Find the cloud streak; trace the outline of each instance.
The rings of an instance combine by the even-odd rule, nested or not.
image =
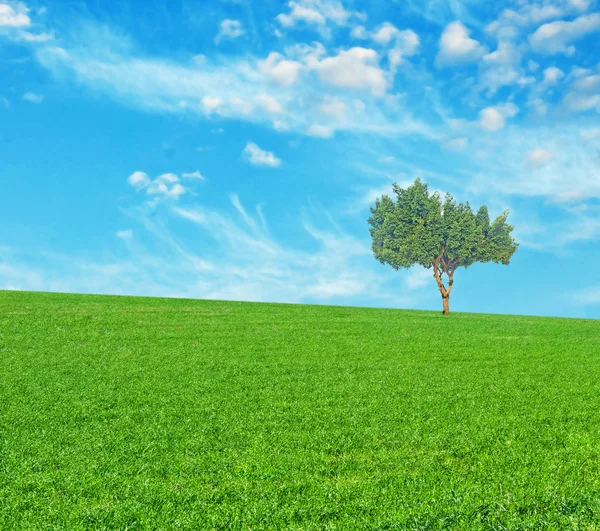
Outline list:
[[[389,136],[420,135],[430,138],[438,136],[434,128],[413,116],[408,108],[387,105],[384,97],[390,86],[390,81],[399,64],[415,52],[418,44],[413,36],[403,33],[397,46],[390,51],[390,71],[381,66],[379,54],[370,48],[354,47],[329,55],[321,44],[299,45],[271,52],[264,57],[205,57],[200,64],[192,58],[188,63],[157,57],[149,57],[133,51],[130,43],[103,30],[99,36],[76,34],[65,40],[61,47],[50,44],[35,47],[34,53],[40,64],[58,77],[70,79],[94,92],[105,94],[129,106],[156,112],[199,116],[207,120],[231,119],[266,125],[275,129],[307,134],[312,126],[323,126],[312,99],[303,95],[318,94],[323,101],[333,97],[343,100],[349,109],[345,119],[335,124],[335,130]]]
[[[301,223],[313,249],[298,249],[275,240],[269,233],[262,209],[257,207],[254,215],[244,207],[236,193],[230,196],[232,210],[221,212],[197,205],[171,206],[154,217],[147,205],[132,206],[125,211],[138,228],[119,230],[115,236],[122,244],[121,252],[107,255],[101,260],[52,253],[39,267],[30,267],[30,257],[23,251],[4,253],[6,260],[0,266],[0,289],[12,289],[101,293],[275,302],[318,303],[344,303],[356,297],[374,305],[393,306],[414,304],[411,292],[421,284],[409,279],[404,288],[398,291],[397,282],[386,284],[392,279],[397,281],[398,273],[390,272],[381,273],[373,262],[368,241],[358,239],[329,222],[319,224],[316,217],[304,218]],[[194,226],[194,238],[188,242],[169,228],[170,221],[186,222]],[[326,220],[330,217],[327,211],[317,209],[315,214]],[[144,244],[149,236],[154,242],[151,249]]]

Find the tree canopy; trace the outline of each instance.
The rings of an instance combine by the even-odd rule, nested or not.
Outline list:
[[[395,201],[385,194],[372,205],[369,221],[373,252],[377,260],[396,269],[407,268],[417,265],[434,269],[434,276],[444,300],[444,313],[448,313],[447,302],[452,288],[454,271],[459,267],[468,267],[476,262],[484,263],[491,262],[507,265],[519,245],[510,234],[515,227],[507,223],[508,210],[503,211],[491,224],[487,207],[483,205],[475,214],[468,203],[457,203],[449,192],[443,201],[437,191],[429,195],[427,184],[418,179],[406,189],[394,184]],[[445,286],[441,279],[443,274],[447,274],[449,286]]]

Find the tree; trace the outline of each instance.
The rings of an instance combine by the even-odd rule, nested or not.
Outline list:
[[[393,185],[396,201],[385,195],[377,199],[371,210],[372,215],[369,219],[372,248],[376,259],[396,270],[420,265],[428,269],[433,267],[433,274],[442,298],[444,315],[449,315],[449,298],[454,284],[454,274],[458,267],[468,267],[476,262],[484,263],[491,262],[507,265],[519,245],[510,234],[514,227],[506,223],[508,210],[503,211],[491,224],[487,207],[483,206],[474,214],[468,202],[464,204],[458,203],[447,193],[443,203],[438,192],[429,195],[426,183],[417,178],[412,185],[405,189],[400,188],[397,184]],[[447,275],[447,288],[442,279],[443,275]]]

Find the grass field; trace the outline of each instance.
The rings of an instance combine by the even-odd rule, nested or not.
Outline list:
[[[0,529],[335,529],[339,530],[448,529],[600,529],[600,321],[452,313],[449,319],[436,312],[9,292],[0,292]]]

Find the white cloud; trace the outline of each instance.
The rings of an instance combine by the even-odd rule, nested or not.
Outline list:
[[[156,179],[151,180],[145,172],[137,171],[128,177],[127,182],[138,191],[145,189],[147,195],[153,195],[159,197],[177,199],[186,192],[185,188],[178,182],[179,178],[174,173],[167,173],[159,175]]]
[[[600,138],[600,128],[592,128],[588,129],[585,129],[580,131],[580,135],[582,139],[587,140],[592,140],[596,138]]]
[[[273,127],[276,131],[280,132],[289,131],[290,127],[288,123],[282,120],[274,120],[272,124]]]
[[[196,171],[188,173],[183,173],[182,176],[184,178],[192,179],[205,180],[205,178],[201,173],[200,171],[196,170]]]
[[[528,39],[533,50],[539,53],[551,55],[561,53],[568,55],[572,55],[575,51],[575,47],[570,43],[579,39],[590,33],[600,30],[600,13],[581,16],[572,21],[566,21],[562,20],[544,24],[533,33]]]
[[[392,70],[395,70],[398,65],[402,62],[404,58],[414,55],[419,50],[420,42],[418,35],[413,30],[400,30],[395,26],[389,22],[385,22],[374,29],[370,35],[371,39],[380,45],[386,46],[393,42],[394,46],[388,51],[388,59]]]
[[[521,59],[521,53],[518,47],[513,43],[509,41],[501,40],[498,44],[496,50],[483,56],[479,66],[480,77],[477,89],[487,89],[487,96],[491,98],[501,87],[519,84],[524,84],[530,82],[534,82],[535,78],[526,78],[523,70],[520,65]]]
[[[194,230],[175,233],[165,221],[152,216],[152,210],[143,206],[130,208],[125,212],[140,227],[121,231],[130,255],[120,260],[100,250],[97,255],[107,258],[92,260],[70,254],[53,253],[41,268],[29,264],[39,263],[39,248],[17,254],[3,249],[3,259],[0,265],[0,289],[11,286],[26,290],[118,294],[295,303],[312,302],[346,304],[354,302],[359,294],[361,304],[398,307],[414,305],[416,301],[404,293],[396,272],[381,269],[372,258],[368,236],[357,237],[339,227],[328,212],[321,207],[311,208],[312,218],[308,219],[305,211],[301,216],[301,228],[312,241],[309,251],[276,240],[269,234],[266,217],[259,205],[255,211],[245,208],[237,195],[231,194],[231,210],[219,212],[199,206],[188,208],[165,205],[171,217],[193,224]],[[141,238],[128,239],[130,230],[145,231]]]
[[[578,195],[590,199],[600,199],[600,168],[598,164],[598,152],[580,137],[580,127],[577,123],[570,124],[563,121],[554,123],[550,121],[540,125],[527,123],[502,131],[491,137],[484,135],[471,137],[471,150],[481,152],[481,156],[471,161],[480,168],[473,167],[468,170],[473,179],[467,186],[473,193],[482,194],[490,198],[514,195],[551,198],[572,196],[573,190],[578,190]],[[565,232],[564,222],[558,221],[556,228],[548,227],[549,231]],[[545,151],[552,155],[551,161]],[[528,206],[522,212],[524,216]]]
[[[237,20],[225,19],[220,23],[219,27],[219,31],[215,38],[215,42],[218,43],[224,39],[235,39],[244,35],[245,31],[241,22]]]
[[[553,85],[557,84],[558,80],[564,77],[564,72],[555,66],[551,66],[544,70],[544,78],[543,83],[547,85]]]
[[[360,13],[346,10],[341,2],[337,0],[293,0],[286,3],[289,9],[289,13],[281,13],[276,18],[279,23],[282,27],[289,28],[296,26],[299,22],[311,26],[316,26],[322,30],[328,21],[340,26],[348,25],[351,20],[363,20],[364,16]]]
[[[600,94],[592,95],[583,95],[575,92],[571,92],[565,96],[563,102],[567,109],[574,112],[582,112],[595,109],[600,113]]]
[[[596,216],[589,216],[575,210],[575,214],[568,225],[558,234],[557,241],[558,244],[563,246],[571,243],[583,241],[597,240],[600,233],[600,219]]]
[[[248,161],[253,165],[273,167],[279,167],[282,161],[271,152],[263,150],[257,145],[255,143],[249,142],[244,149],[243,153]]]
[[[400,31],[392,24],[388,22],[384,22],[373,31],[371,38],[376,42],[381,45],[387,45],[391,41],[396,38]]]
[[[496,109],[498,109],[504,117],[509,118],[513,117],[517,115],[519,111],[519,109],[517,105],[511,102],[506,102],[508,103],[500,104],[496,105]]]
[[[498,110],[493,107],[489,107],[480,111],[480,124],[482,128],[491,131],[496,131],[500,129],[505,126],[505,121],[503,116]]]
[[[133,187],[139,190],[145,187],[150,183],[150,179],[146,173],[140,171],[136,171],[128,177],[128,183]]]
[[[418,35],[411,30],[402,30],[396,36],[396,42],[393,48],[388,53],[388,59],[393,72],[399,64],[407,57],[415,55],[419,49],[420,45],[420,41]]]
[[[114,36],[101,46],[95,41],[87,42],[87,32],[80,43],[69,43],[69,51],[39,47],[34,50],[39,63],[58,78],[70,80],[97,93],[105,94],[128,106],[148,111],[179,115],[217,116],[224,119],[235,119],[304,134],[311,125],[320,123],[316,114],[315,97],[323,96],[340,97],[348,107],[347,119],[335,125],[336,130],[353,131],[385,136],[416,135],[430,137],[438,136],[431,126],[415,118],[407,106],[389,106],[387,99],[381,98],[392,79],[391,73],[379,67],[376,51],[364,48],[354,48],[342,51],[331,57],[326,57],[324,47],[318,43],[291,46],[285,49],[285,55],[276,52],[265,59],[255,58],[250,55],[207,58],[202,68],[198,68],[187,58],[181,65],[174,60],[155,59],[127,54],[127,43]],[[357,106],[352,101],[357,90],[363,91],[363,101]],[[279,110],[274,100],[280,104],[283,112],[275,114],[270,111]],[[111,49],[111,43],[116,40],[117,44]]]
[[[162,182],[168,184],[178,183],[179,179],[177,175],[172,173],[165,173],[160,175],[159,175],[155,181]]]
[[[572,71],[569,75],[567,79],[574,79],[569,90],[563,99],[562,105],[568,110],[574,112],[582,112],[594,109],[600,113],[600,74],[591,74],[589,70],[580,69],[579,71]]]
[[[365,288],[364,282],[357,278],[358,279],[331,279],[326,282],[321,282],[310,287],[307,291],[307,295],[320,299],[329,299],[336,296],[346,296],[357,295],[363,292]]]
[[[269,79],[284,87],[289,87],[295,84],[298,78],[299,73],[304,65],[296,61],[285,59],[283,55],[277,52],[271,52],[265,60],[259,62],[258,64],[260,72],[262,73]]]
[[[484,55],[482,60],[486,64],[513,64],[520,61],[521,56],[514,44],[508,41],[500,41],[495,51]]]
[[[509,67],[503,65],[498,67],[487,69],[482,72],[480,84],[482,88],[487,88],[487,96],[490,97],[496,93],[500,87],[518,84],[530,80],[520,76],[519,72]]]
[[[536,167],[543,166],[552,160],[553,157],[551,153],[545,149],[541,148],[537,148],[527,153],[527,160],[531,165]]]
[[[573,189],[563,192],[559,193],[554,196],[554,200],[559,203],[567,203],[580,200],[585,195],[578,189]]]
[[[312,125],[307,129],[306,134],[310,136],[322,138],[330,138],[334,135],[334,130],[331,126],[317,125]]]
[[[325,24],[326,19],[320,12],[315,9],[310,7],[308,2],[297,2],[291,1],[287,4],[290,9],[289,14],[279,14],[276,18],[283,27],[291,27],[302,21],[308,24],[316,24],[318,25]]]
[[[177,216],[192,223],[216,243],[209,248],[218,247],[215,256],[226,256],[227,259],[202,260],[201,271],[193,269],[200,257],[180,244],[177,238],[145,216],[141,221],[160,237],[173,250],[164,257],[135,255],[148,263],[159,264],[164,277],[179,281],[181,287],[188,295],[209,299],[248,300],[290,302],[342,300],[360,294],[369,299],[383,299],[394,305],[409,299],[400,296],[397,289],[387,293],[382,287],[388,279],[397,279],[393,271],[375,271],[367,239],[360,240],[344,232],[332,221],[332,229],[318,227],[305,218],[301,225],[319,248],[313,251],[298,250],[275,241],[268,232],[266,219],[258,206],[255,215],[244,207],[236,194],[230,194],[230,200],[238,216],[232,216],[203,208],[173,208],[172,212]],[[331,220],[329,212],[315,208],[314,213]],[[163,260],[167,265],[162,268]]]
[[[284,111],[283,107],[279,101],[273,97],[266,94],[262,94],[256,97],[258,105],[267,111],[274,114],[278,114]]]
[[[439,51],[436,57],[436,65],[441,66],[445,66],[476,61],[486,53],[486,49],[476,40],[469,37],[469,31],[461,22],[457,21],[447,25],[442,34],[439,43]]]
[[[230,99],[230,104],[235,113],[236,114],[249,117],[252,113],[254,109],[253,105],[244,99],[236,96]]]
[[[462,137],[458,138],[447,140],[443,145],[448,149],[456,151],[463,151],[467,148],[469,144],[469,139]]]
[[[27,14],[27,10],[23,4],[17,4],[16,9],[10,5],[5,3],[0,3],[0,27],[19,28],[27,27],[31,25],[31,20]]]
[[[164,197],[177,199],[185,193],[185,189],[182,185],[178,183],[179,180],[176,174],[166,173],[159,176],[146,187],[146,193],[149,195],[155,195]]]
[[[435,282],[433,279],[433,274],[432,269],[427,269],[420,267],[414,267],[408,270],[410,271],[404,276],[404,284],[408,290],[415,290],[431,285]]]
[[[480,111],[479,116],[479,123],[482,128],[489,131],[497,131],[501,129],[505,126],[505,119],[514,116],[518,113],[518,107],[512,103],[507,103],[505,104],[499,105],[492,107],[488,107]]]
[[[600,286],[591,286],[572,295],[572,299],[576,304],[585,305],[596,305],[600,304]]]
[[[569,4],[575,9],[579,11],[586,11],[589,7],[592,1],[593,0],[569,0]]]
[[[369,34],[365,27],[361,25],[357,25],[352,28],[352,29],[350,33],[350,36],[356,39],[364,40],[368,38]]]
[[[182,185],[178,183],[169,188],[165,183],[159,182],[151,185],[147,188],[148,195],[157,195],[165,197],[177,199],[186,192]]]
[[[116,236],[120,239],[126,241],[131,240],[133,237],[133,231],[130,229],[126,229],[128,230],[124,230],[118,231],[116,232]]]
[[[387,83],[383,70],[379,67],[377,53],[373,50],[359,47],[355,47],[348,50],[342,51],[336,56],[326,58],[319,62],[317,69],[321,79],[332,85],[344,88],[369,91],[375,96],[382,96],[386,93]]]
[[[241,203],[237,194],[230,194],[230,201],[241,216],[245,223],[251,228],[255,230],[259,230],[259,225],[248,213]],[[263,217],[261,217],[262,222],[264,227],[266,224]],[[261,214],[260,210],[257,206],[258,213]]]
[[[536,5],[532,5],[529,12],[530,16],[530,20],[535,23],[543,22],[544,21],[558,18],[564,15],[564,11],[560,8],[556,6],[550,5],[546,5],[540,6]]]
[[[596,92],[600,91],[600,74],[595,74],[578,78],[573,84],[573,88],[578,91],[583,92]]]
[[[315,41],[311,44],[302,43],[291,46],[285,48],[285,52],[288,58],[301,62],[305,66],[310,69],[314,69],[318,64],[321,58],[326,55],[326,48],[320,43]]]
[[[342,121],[346,118],[348,111],[348,106],[340,98],[334,97],[326,97],[319,107],[320,111],[324,114],[333,118],[338,121]]]
[[[210,96],[204,96],[201,101],[204,109],[209,113],[215,111],[222,103],[222,99],[218,97]]]
[[[533,26],[553,19],[557,19],[567,15],[567,11],[571,10],[569,6],[565,6],[563,1],[561,6],[548,4],[542,5],[525,2],[519,2],[519,7],[518,11],[511,9],[504,9],[501,13],[497,20],[487,25],[485,30],[499,39],[515,40],[519,35]]]
[[[381,173],[391,181],[386,184],[380,186],[368,188],[363,187],[359,194],[352,203],[350,202],[346,211],[349,214],[355,215],[364,211],[372,206],[378,198],[384,195],[390,197],[394,197],[392,182],[396,182],[402,188],[406,188],[413,184],[414,179],[404,179],[398,182],[397,175],[390,179],[391,175],[387,171]],[[392,157],[384,157],[378,161],[390,162],[396,159]]]
[[[19,39],[28,42],[46,42],[53,39],[52,35],[44,32],[40,33],[36,33],[36,34],[25,31],[21,31],[18,36]]]
[[[44,96],[36,93],[30,92],[26,92],[23,96],[23,100],[30,102],[30,103],[39,104],[44,100]]]

